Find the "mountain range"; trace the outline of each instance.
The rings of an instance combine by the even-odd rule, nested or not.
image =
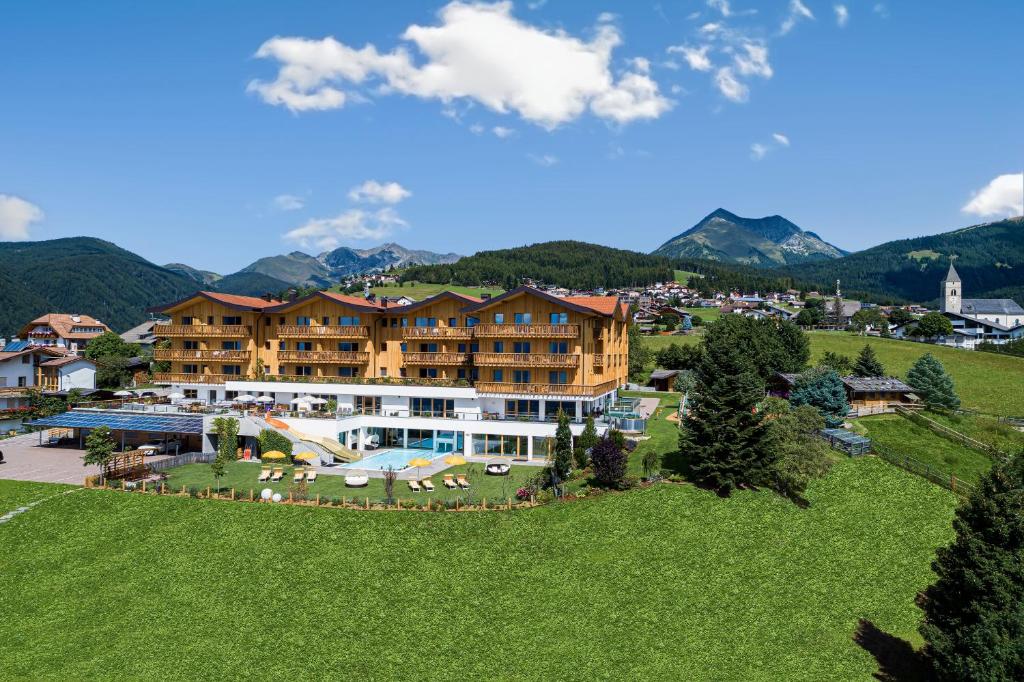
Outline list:
[[[695,258],[767,267],[839,258],[847,253],[826,242],[813,232],[803,230],[785,218],[775,215],[762,218],[744,218],[719,207],[691,228],[670,239],[652,252],[652,254],[674,258]]]

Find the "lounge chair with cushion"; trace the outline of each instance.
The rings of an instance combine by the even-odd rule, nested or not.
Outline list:
[[[282,479],[284,475],[284,471],[283,467],[274,467],[270,480],[274,482],[278,482]]]
[[[364,487],[368,485],[369,477],[365,474],[360,474],[356,475],[349,475],[344,477],[346,487]]]
[[[419,483],[415,480],[409,480],[408,483],[410,489],[414,492],[421,492],[422,489]]]
[[[470,489],[470,483],[466,478],[464,474],[458,474],[456,481],[459,487],[466,489]]]
[[[303,468],[297,467],[294,471],[293,482],[301,482],[305,476],[305,472]]]
[[[271,477],[272,471],[271,467],[263,467],[260,472],[258,479],[261,482],[267,481]]]
[[[306,480],[311,483],[316,481],[317,476],[317,472],[315,469],[311,468],[306,471]]]
[[[432,492],[436,489],[433,483],[429,478],[421,481],[422,487],[428,492]]]
[[[487,465],[485,470],[488,475],[506,475],[510,472],[511,466],[505,463],[493,463]]]
[[[443,478],[443,482],[445,486],[450,489],[454,489],[458,487],[457,483],[455,481],[454,477],[450,474],[446,474]]]

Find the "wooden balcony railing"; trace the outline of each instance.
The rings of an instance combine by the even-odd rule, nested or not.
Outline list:
[[[0,397],[21,397],[27,395],[35,387],[29,387],[0,387]]]
[[[275,382],[284,382],[330,384],[376,385],[395,386],[425,386],[448,387],[470,387],[467,381],[463,380],[440,378],[431,379],[427,378],[383,377],[352,377],[330,376],[285,375],[277,374],[266,376],[262,381]]]
[[[251,351],[215,349],[202,350],[180,349],[154,349],[154,360],[161,361],[192,361],[190,360],[229,362],[249,362]]]
[[[474,364],[481,366],[495,366],[518,367],[522,366],[533,367],[559,367],[574,368],[579,366],[579,354],[525,353],[474,353],[473,358]]]
[[[617,382],[613,380],[595,385],[515,383],[491,382],[477,382],[475,386],[478,393],[493,394],[542,395],[592,397],[599,396],[616,388]]]
[[[402,329],[402,335],[404,339],[471,339],[473,336],[473,327],[406,327]]]
[[[337,351],[333,350],[317,351],[278,350],[277,357],[279,362],[299,362],[356,365],[368,364],[370,355],[368,352],[348,351]]]
[[[278,338],[349,338],[364,339],[369,337],[369,327],[360,325],[312,325],[308,326],[302,325],[278,325],[276,330]]]
[[[478,324],[473,329],[476,337],[483,338],[575,338],[579,335],[579,325],[573,324]]]
[[[186,373],[154,373],[154,383],[195,384],[205,385],[208,384],[223,384],[227,381],[238,381],[247,379],[244,375],[212,374]]]
[[[403,354],[403,359],[406,365],[430,365],[434,366],[449,365],[458,365],[465,364],[468,360],[469,356],[465,353],[437,352],[407,352]]]
[[[154,334],[159,337],[251,337],[251,327],[247,325],[192,324],[194,325],[157,325],[154,329]]]

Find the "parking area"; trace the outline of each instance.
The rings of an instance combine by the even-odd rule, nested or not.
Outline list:
[[[40,446],[38,434],[32,433],[8,439],[0,440],[0,450],[4,457],[4,463],[0,465],[0,479],[77,484],[81,486],[86,476],[99,473],[98,466],[84,466],[82,460],[83,451],[75,448]]]

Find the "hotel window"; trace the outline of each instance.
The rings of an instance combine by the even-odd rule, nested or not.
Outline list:
[[[226,375],[239,376],[241,375],[241,365],[222,365],[222,373]]]
[[[222,319],[223,320],[222,324],[227,325],[242,325],[242,320],[241,316],[223,316]]]
[[[390,326],[393,328],[398,326],[398,318],[391,318],[390,321]]]
[[[285,341],[279,341],[278,344],[278,349],[281,350],[285,350],[287,349],[287,345]]]
[[[195,340],[184,340],[183,343],[183,348],[186,350],[199,350],[199,342]]]
[[[238,395],[238,391],[225,391],[225,400],[231,400],[235,399]]]
[[[379,375],[382,377],[387,377],[388,375],[388,371],[386,367],[383,367],[379,369]]]
[[[27,377],[21,376],[22,377],[18,377],[18,387],[27,387]]]
[[[214,315],[213,317],[212,315],[207,317],[207,324],[211,325],[214,324]]]
[[[513,383],[530,383],[531,379],[531,374],[530,370],[513,370]]]
[[[549,383],[562,385],[567,383],[567,371],[549,371]]]
[[[466,317],[466,326],[471,328],[476,326],[479,322],[479,318],[475,317]]]
[[[494,341],[494,353],[504,353],[504,343],[501,341]]]
[[[553,354],[568,354],[568,342],[550,342],[549,347],[549,352]]]
[[[505,416],[511,418],[516,418],[535,417],[539,415],[539,401],[535,400],[506,400],[505,407]]]
[[[236,341],[222,341],[222,350],[233,350],[238,351],[242,350],[241,345],[241,341],[234,340]]]
[[[323,315],[321,324],[324,326],[329,326],[330,324],[330,317],[328,316],[324,316]]]
[[[494,369],[492,373],[492,377],[493,381],[499,383],[503,382],[503,369]]]
[[[532,313],[524,313],[518,312],[514,314],[514,320],[515,324],[532,324]]]
[[[494,323],[497,324],[503,324],[504,322],[504,314],[502,313],[495,313],[494,316]]]
[[[182,372],[185,374],[198,374],[198,365],[194,364],[184,364],[182,367]]]
[[[191,316],[182,316],[181,319],[181,324],[184,325],[189,325],[193,324],[193,319],[195,319]]]
[[[296,316],[296,325],[301,326],[310,326],[311,322],[311,318],[308,316]]]
[[[421,343],[419,347],[419,352],[425,352],[434,353],[438,352],[438,343]]]
[[[457,371],[457,378],[463,380],[467,378],[466,368],[458,368]]]
[[[401,319],[401,325],[399,325],[403,328],[405,328],[409,326],[409,318],[405,317],[404,317],[402,318]]]
[[[531,352],[531,346],[530,342],[513,342],[513,352],[519,354],[527,354]]]
[[[313,351],[313,343],[307,341],[305,342],[296,342],[296,350],[301,351]]]
[[[407,377],[407,371],[405,367],[399,369],[399,375],[402,379],[403,378]]]
[[[338,367],[338,376],[340,377],[349,378],[358,377],[358,369],[351,367]]]
[[[457,327],[457,318],[453,317],[449,317],[451,318],[448,318],[448,326],[451,327]]]
[[[279,367],[278,372],[279,375],[286,375],[286,369],[284,365],[283,365]]]
[[[313,370],[312,366],[296,366],[294,373],[297,376],[313,376]]]
[[[380,348],[381,352],[386,352],[388,348],[388,346],[387,341],[382,341],[380,345]]]
[[[197,399],[198,395],[198,389],[185,389],[184,394],[187,399]]]
[[[337,350],[341,351],[350,352],[358,350],[358,345],[353,342],[339,342]]]
[[[424,416],[428,417],[432,416],[441,417],[454,416],[454,400],[448,399],[411,398],[411,416]]]
[[[339,319],[339,326],[357,326],[360,324],[360,320],[359,316],[340,316]]]
[[[438,370],[435,368],[420,368],[419,373],[419,378],[431,378],[429,379],[437,378],[438,374]]]
[[[403,353],[407,352],[407,343],[403,341],[400,345],[400,351]]]
[[[437,318],[431,317],[415,317],[415,326],[418,327],[431,327],[429,328],[437,327]]]
[[[549,318],[551,324],[568,324],[568,314],[565,312],[556,313],[551,313]]]
[[[283,317],[279,317],[279,325],[285,325],[286,323],[286,318],[282,316]]]

